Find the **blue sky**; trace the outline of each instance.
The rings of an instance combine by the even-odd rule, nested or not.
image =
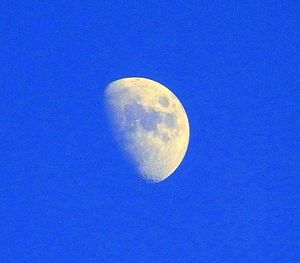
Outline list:
[[[299,68],[300,61],[299,46],[300,5],[292,1],[168,1],[103,1],[5,1],[1,3],[0,102],[0,261],[4,263],[65,262],[155,262],[190,263],[279,262],[298,263],[300,259],[299,145],[296,136],[299,131],[299,111],[296,116],[296,89],[300,85]],[[141,76],[159,81],[171,89],[183,103],[189,117],[191,132],[189,149],[181,166],[170,178],[159,184],[148,184],[136,179],[135,173],[119,152],[112,139],[106,123],[103,108],[104,88],[111,81],[128,76]]]

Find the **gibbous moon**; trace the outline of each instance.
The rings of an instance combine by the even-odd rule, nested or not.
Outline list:
[[[149,79],[137,77],[130,77],[117,80],[108,85],[105,91],[106,108],[110,118],[115,136],[121,147],[130,158],[138,172],[145,180],[152,182],[159,182],[164,180],[175,171],[182,161],[186,153],[189,141],[189,122],[185,111],[182,105],[175,95],[167,88],[159,83]]]

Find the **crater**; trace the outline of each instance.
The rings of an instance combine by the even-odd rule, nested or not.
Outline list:
[[[163,134],[161,137],[161,139],[165,142],[169,142],[170,141],[170,137],[166,134]]]
[[[171,128],[174,128],[176,126],[177,122],[177,117],[175,113],[166,113],[165,116],[164,121],[167,126]]]
[[[124,115],[126,119],[127,122],[131,123],[136,121],[142,119],[145,114],[145,110],[142,105],[139,104],[135,102],[133,102],[133,103],[125,105],[124,108]]]
[[[169,105],[169,101],[167,97],[162,96],[158,98],[160,99],[158,100],[160,105],[164,107],[168,107]]]
[[[153,111],[147,112],[145,114],[141,120],[141,124],[144,129],[150,131],[155,131],[157,128],[158,123],[162,120],[160,120],[160,115],[159,113],[152,110]]]

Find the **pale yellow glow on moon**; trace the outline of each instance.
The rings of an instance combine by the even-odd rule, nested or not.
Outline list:
[[[186,113],[182,105],[175,95],[167,88],[159,83],[149,79],[136,77],[134,78],[125,78],[112,82],[106,89],[106,103],[108,111],[114,127],[115,135],[121,146],[134,162],[140,174],[143,178],[152,182],[159,182],[165,179],[174,172],[182,161],[186,153],[189,141],[189,125]]]

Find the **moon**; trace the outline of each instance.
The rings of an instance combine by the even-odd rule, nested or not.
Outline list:
[[[119,144],[134,165],[139,175],[147,181],[155,183],[161,182],[171,175],[178,167],[182,161],[188,148],[190,132],[189,124],[187,115],[182,105],[178,99],[168,88],[157,82],[146,78],[137,77],[121,78],[113,82],[108,85],[105,90],[105,103],[108,115],[113,128],[113,133]]]

